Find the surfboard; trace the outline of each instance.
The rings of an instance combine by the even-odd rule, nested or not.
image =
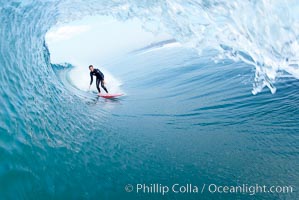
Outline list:
[[[99,94],[97,95],[103,98],[111,99],[112,98],[116,98],[124,95],[122,94],[111,94],[107,93],[109,94]]]

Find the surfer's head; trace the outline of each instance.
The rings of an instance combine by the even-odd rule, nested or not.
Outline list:
[[[90,64],[89,69],[92,73],[94,69],[94,68],[92,64],[91,66]]]

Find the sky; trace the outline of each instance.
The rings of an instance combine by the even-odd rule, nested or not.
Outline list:
[[[105,63],[113,62],[113,60],[120,56],[124,55],[129,52],[143,47],[155,42],[171,39],[171,36],[165,33],[160,33],[156,34],[146,31],[142,27],[142,22],[137,19],[125,21],[119,21],[107,16],[89,16],[78,21],[74,21],[67,24],[61,24],[49,30],[46,36],[46,42],[49,48],[51,63],[57,64],[66,62],[71,64],[76,67],[70,72],[70,77],[74,85],[81,90],[87,90],[89,85],[89,79],[88,66],[91,64],[101,69],[105,74],[107,84],[111,86],[120,85],[121,81],[116,79],[105,67]]]
[[[79,21],[75,21],[68,24],[61,25],[53,28],[46,34],[46,39],[51,55],[51,63],[59,63],[68,62],[75,65],[85,65],[91,63],[101,63],[101,61],[106,62],[113,58],[124,54],[130,51],[146,46],[151,43],[172,38],[168,34],[164,33],[156,34],[146,31],[142,29],[142,24],[139,20],[117,21],[111,17],[103,16],[93,16],[91,17],[86,17]]]

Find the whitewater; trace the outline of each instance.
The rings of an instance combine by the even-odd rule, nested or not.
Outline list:
[[[298,189],[299,121],[298,91],[299,83],[299,3],[294,0],[252,0],[248,1],[200,0],[157,0],[153,1],[115,0],[38,1],[28,0],[0,1],[0,199],[162,199],[159,195],[138,195],[126,192],[123,188],[128,184],[157,184],[172,185],[176,183],[201,185],[207,183],[234,185],[243,184],[291,185]],[[51,54],[45,37],[51,28],[90,16],[110,16],[120,22],[136,19],[142,22],[143,29],[154,34],[164,32],[173,37],[171,41],[143,47],[106,63],[105,68],[114,91],[120,91],[126,94],[123,98],[112,100],[97,98],[95,94],[79,87],[71,75],[77,67],[70,63],[51,63]],[[207,193],[199,195],[194,194],[166,197],[172,199],[212,199],[252,199],[248,194],[212,194]],[[298,192],[284,194],[257,194],[254,199],[298,199]]]

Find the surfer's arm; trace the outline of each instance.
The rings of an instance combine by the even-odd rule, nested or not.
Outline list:
[[[93,82],[93,76],[91,72],[90,75],[90,79],[91,77],[90,84],[91,86]]]

